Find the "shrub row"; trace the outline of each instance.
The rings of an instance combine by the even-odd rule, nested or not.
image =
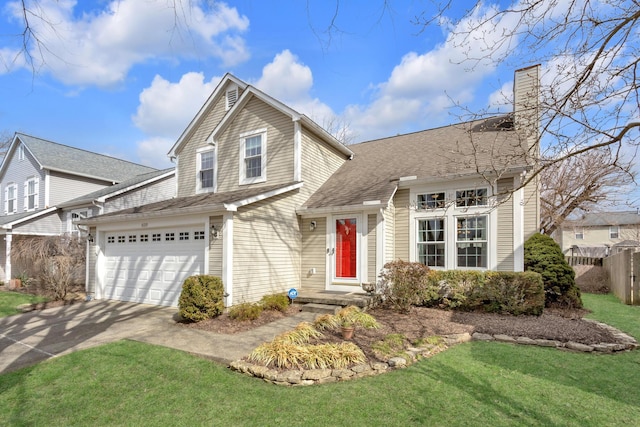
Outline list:
[[[218,316],[224,312],[224,287],[222,281],[219,277],[204,275],[198,275],[187,278],[183,284],[178,306],[180,317],[193,322],[197,322]],[[256,320],[264,310],[272,310],[285,311],[289,304],[289,299],[286,294],[264,295],[259,303],[245,303],[230,307],[229,316],[233,319],[242,321],[247,320]]]
[[[511,272],[444,270],[431,270],[421,264],[402,261],[395,261],[385,265],[385,270],[381,276],[381,286],[385,304],[398,311],[407,312],[411,306],[435,306],[465,310],[481,310],[500,313],[540,315],[545,307],[545,294],[541,275],[534,272]]]

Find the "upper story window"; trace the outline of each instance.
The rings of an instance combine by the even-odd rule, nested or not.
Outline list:
[[[445,192],[434,192],[436,193],[418,194],[417,197],[417,209],[428,209],[445,208]]]
[[[5,214],[11,214],[17,212],[17,185],[14,183],[10,183],[5,187],[4,202],[4,210]]]
[[[610,226],[609,229],[609,235],[610,239],[618,239],[619,237],[619,226]]]
[[[207,148],[197,154],[198,158],[197,163],[198,168],[197,189],[198,192],[204,192],[215,191],[215,175],[214,171],[215,163],[215,149]]]
[[[488,200],[487,193],[488,193],[486,188],[482,188],[478,189],[474,189],[460,190],[456,191],[456,207],[466,207],[483,206],[487,206]]]
[[[267,138],[266,129],[265,129],[241,135],[240,168],[240,184],[248,184],[266,181],[266,150]]]
[[[575,231],[575,239],[578,240],[583,240],[584,238],[584,229],[582,228],[576,228]]]
[[[24,210],[34,210],[38,208],[38,178],[32,177],[27,180],[24,184]]]
[[[18,160],[24,160],[25,158],[24,146],[22,145],[21,144],[18,148]]]

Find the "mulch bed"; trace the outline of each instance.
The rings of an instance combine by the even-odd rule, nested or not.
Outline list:
[[[378,359],[372,349],[372,345],[390,334],[402,334],[408,344],[418,339],[438,335],[469,333],[477,332],[494,335],[503,334],[515,337],[523,336],[535,339],[545,339],[566,342],[571,341],[587,344],[594,344],[604,342],[616,342],[615,338],[606,330],[593,323],[581,320],[588,310],[546,309],[542,316],[517,316],[493,314],[478,312],[460,312],[414,306],[408,314],[402,314],[383,308],[377,308],[369,311],[376,319],[380,325],[379,329],[357,329],[352,341],[361,348],[369,360]],[[246,331],[297,312],[300,308],[290,307],[288,312],[284,313],[272,311],[263,312],[259,318],[253,321],[241,322],[231,319],[225,314],[213,319],[197,323],[184,324],[183,326],[225,334],[233,334]],[[340,342],[344,340],[339,332],[325,331],[324,336],[315,343]]]

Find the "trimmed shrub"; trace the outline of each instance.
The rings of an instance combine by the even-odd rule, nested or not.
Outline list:
[[[427,288],[430,290],[422,295],[430,298],[423,298],[422,305],[429,306],[437,304],[449,308],[473,309],[472,302],[468,300],[472,293],[473,289],[483,285],[485,276],[483,271],[459,270],[431,270],[427,276]]]
[[[541,315],[544,309],[545,301],[544,285],[540,274],[533,272],[516,273],[512,272],[495,272],[489,271],[484,274],[484,282],[472,290],[469,308],[482,307],[483,311],[499,313],[509,313],[515,315]]]
[[[567,263],[560,247],[551,237],[537,233],[527,240],[524,245],[524,258],[525,270],[540,273],[544,284],[545,294],[545,302],[546,306],[551,306],[555,305],[573,308],[581,308],[582,304],[580,292],[579,288],[575,285],[575,275],[574,271]]]
[[[242,321],[248,321],[257,319],[263,311],[263,307],[259,304],[247,303],[243,303],[231,307],[228,314],[231,319]]]
[[[221,278],[207,275],[195,275],[187,278],[183,284],[178,304],[180,316],[190,321],[197,322],[218,316],[224,311],[224,288]]]
[[[384,269],[380,276],[380,288],[385,304],[395,310],[405,313],[409,311],[412,305],[420,305],[422,300],[432,298],[426,286],[426,277],[430,269],[426,266],[417,262],[409,262],[398,260],[385,264]]]
[[[278,294],[267,295],[263,296],[260,302],[264,310],[276,310],[281,312],[285,312],[290,304],[289,299],[287,295],[282,293]]]

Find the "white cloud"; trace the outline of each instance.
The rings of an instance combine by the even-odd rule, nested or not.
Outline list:
[[[138,155],[143,163],[156,166],[160,165],[169,166],[168,159],[166,155],[171,147],[199,110],[220,81],[221,77],[215,77],[206,82],[202,73],[191,72],[183,75],[178,83],[173,83],[156,74],[150,86],[144,89],[139,96],[140,101],[136,114],[132,117],[133,123],[149,137],[138,143]]]
[[[31,17],[30,22],[32,29],[45,46],[44,50],[32,45],[28,52],[36,61],[35,66],[48,71],[57,79],[68,85],[86,85],[109,86],[123,81],[133,65],[152,59],[173,60],[177,57],[182,58],[211,57],[218,58],[224,66],[237,64],[247,59],[249,55],[241,34],[248,28],[249,20],[224,3],[219,2],[209,3],[202,0],[175,0],[175,4],[161,1],[112,0],[102,9],[80,14],[76,10],[76,0],[41,0],[37,5],[37,15]],[[19,22],[22,11],[20,2],[11,2],[8,9]],[[36,5],[26,3],[35,9]]]
[[[203,73],[190,72],[183,75],[178,83],[172,83],[158,75],[155,76],[150,86],[144,89],[139,96],[140,103],[135,114],[132,119],[137,127],[146,133],[151,135],[177,138],[193,118],[220,81],[221,77],[215,77],[205,83]]]
[[[167,154],[175,142],[173,139],[160,137],[151,137],[139,142],[137,152],[140,164],[148,165],[159,169],[166,168],[173,166],[168,157]]]
[[[313,76],[310,68],[299,61],[299,58],[288,50],[284,50],[275,56],[272,62],[263,67],[262,76],[253,84],[259,89],[297,111],[306,115],[322,126],[329,128],[336,125],[340,120],[329,106],[310,94],[313,84]]]
[[[505,34],[510,34],[509,29],[514,27],[513,17],[506,15],[501,20],[489,19],[496,11],[491,7],[477,7],[469,17],[451,28],[445,42],[434,49],[424,53],[410,52],[404,55],[400,62],[392,71],[388,80],[375,86],[370,105],[350,105],[345,112],[346,120],[350,122],[355,132],[365,139],[426,128],[444,121],[448,110],[458,103],[465,104],[474,98],[474,88],[485,78],[495,72],[497,65],[496,59],[506,54],[508,49],[513,48],[515,40],[504,43]]]

